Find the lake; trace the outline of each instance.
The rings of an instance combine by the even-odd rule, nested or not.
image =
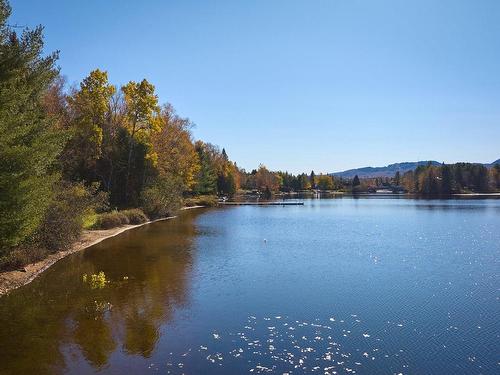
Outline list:
[[[152,224],[129,231],[62,260],[31,283],[0,299],[0,374],[90,374],[241,374],[245,373],[310,374],[494,374],[500,373],[499,320],[500,199],[427,200],[376,198],[305,199],[305,206],[245,206],[185,211],[176,219]],[[91,274],[105,273],[106,283],[90,283]]]

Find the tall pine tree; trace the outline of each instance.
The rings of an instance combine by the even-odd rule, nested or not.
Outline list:
[[[54,129],[42,106],[42,98],[58,74],[54,64],[57,58],[57,53],[42,57],[43,43],[42,28],[38,27],[33,30],[26,30],[19,36],[6,24],[11,11],[9,4],[4,0],[0,0],[0,175],[0,255],[5,253],[9,247],[17,245],[34,233],[43,218],[52,195],[52,187],[58,176],[53,167],[54,163],[64,144],[65,137]]]

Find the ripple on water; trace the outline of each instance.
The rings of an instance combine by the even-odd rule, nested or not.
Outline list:
[[[224,333],[213,331],[206,341],[198,344],[194,350],[188,349],[181,354],[171,353],[166,365],[168,374],[185,373],[185,365],[190,362],[201,363],[207,372],[222,373],[226,371],[235,371],[256,374],[265,373],[288,374],[346,374],[367,373],[368,368],[374,368],[374,362],[379,362],[377,368],[383,368],[392,374],[400,374],[409,373],[408,364],[403,360],[404,350],[399,350],[393,353],[385,352],[380,345],[381,339],[368,332],[356,315],[341,319],[330,317],[326,319],[302,320],[293,319],[287,316],[267,316],[263,317],[249,316],[238,331]]]

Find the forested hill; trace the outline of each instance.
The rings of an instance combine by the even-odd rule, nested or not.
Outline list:
[[[438,166],[442,164],[436,161],[418,161],[416,162],[404,162],[391,164],[383,167],[366,167],[347,170],[344,171],[331,173],[331,175],[344,178],[352,178],[357,175],[360,178],[392,177],[399,171],[401,175],[409,171],[415,170],[418,166],[432,164],[430,165]],[[496,164],[500,164],[500,159],[499,159],[490,164],[484,164],[485,166],[490,167]]]
[[[499,164],[500,166],[500,159],[497,159],[497,160],[490,164],[491,165],[485,165],[488,166],[493,166]]]
[[[428,165],[429,163],[436,166],[442,164],[436,161],[418,161],[416,162],[404,162],[391,164],[383,167],[366,167],[348,170],[340,172],[336,172],[332,173],[332,175],[345,178],[352,178],[356,175],[360,178],[390,177],[393,177],[398,170],[402,174],[411,170],[415,170],[419,165]]]

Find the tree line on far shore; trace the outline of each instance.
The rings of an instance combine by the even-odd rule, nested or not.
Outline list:
[[[434,165],[429,163],[426,165],[420,165],[414,170],[408,171],[403,174],[397,171],[393,177],[359,178],[341,180],[343,183],[343,190],[354,192],[371,192],[381,189],[386,189],[401,193],[409,193],[428,196],[445,196],[453,194],[466,193],[491,193],[500,191],[500,162],[489,167],[481,164],[473,163],[462,163]]]
[[[417,167],[415,171],[406,172],[401,179],[401,183],[405,190],[411,193],[415,193],[429,195],[445,195],[457,193],[468,193],[470,192],[483,193],[495,192],[500,190],[500,164],[496,164],[490,168],[481,164],[467,163],[457,163],[455,164],[443,164],[439,166],[430,165]]]
[[[285,172],[271,172],[263,165],[249,173],[242,170],[237,169],[238,177],[238,185],[245,190],[280,192],[302,192],[310,190],[348,192],[352,193],[371,192],[381,189],[388,189],[398,192],[405,192],[426,195],[447,195],[457,193],[467,193],[471,192],[486,193],[500,191],[500,164],[496,164],[488,168],[482,164],[470,163],[443,164],[438,166],[430,164],[417,167],[414,171],[408,171],[402,175],[399,171],[392,177],[360,178],[356,175],[352,178],[344,178],[326,174],[316,174],[312,170],[310,174],[303,173],[295,175]]]

